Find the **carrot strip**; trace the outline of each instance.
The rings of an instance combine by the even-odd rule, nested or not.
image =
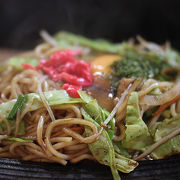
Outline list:
[[[173,67],[175,68],[170,68],[162,70],[163,75],[164,74],[167,74],[172,72],[176,72],[180,71],[180,67]]]
[[[75,127],[76,126],[69,128],[74,131],[78,131],[84,129],[81,127],[77,126]]]
[[[161,106],[154,114],[153,112],[153,116],[155,116],[159,114],[169,106],[175,102],[180,99],[180,94],[175,97],[175,98]]]

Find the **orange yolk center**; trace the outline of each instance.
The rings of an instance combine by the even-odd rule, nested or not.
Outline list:
[[[115,61],[118,60],[122,59],[121,58],[120,56],[116,55],[106,54],[108,55],[103,55],[95,57],[91,62],[92,62],[91,67],[91,71],[94,76],[100,76],[104,74],[109,73],[111,69],[110,65]]]

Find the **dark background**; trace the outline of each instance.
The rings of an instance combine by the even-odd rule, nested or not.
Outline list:
[[[163,43],[167,40],[171,41],[172,45],[180,50],[180,9],[178,4],[178,0],[117,0],[119,1],[105,0],[0,0],[0,47],[17,48],[25,49],[30,48],[34,48],[32,47],[40,41],[39,32],[41,29],[45,29],[51,34],[61,30],[66,30],[85,35],[92,38],[105,38],[115,42],[129,39],[130,37],[134,37],[138,34],[149,40],[159,43]]]

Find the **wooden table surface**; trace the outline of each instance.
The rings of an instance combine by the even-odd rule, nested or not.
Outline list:
[[[4,62],[11,57],[18,54],[22,52],[23,51],[13,49],[1,48],[0,49],[0,63]]]

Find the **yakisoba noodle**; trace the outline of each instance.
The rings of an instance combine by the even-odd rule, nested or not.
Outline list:
[[[108,129],[110,121],[115,117],[115,131],[112,137],[112,143],[123,142],[126,137],[127,126],[126,121],[128,102],[132,92],[137,92],[139,103],[140,118],[142,118],[148,111],[167,103],[172,102],[169,107],[169,117],[176,117],[180,111],[180,99],[174,100],[179,94],[178,90],[180,86],[179,81],[161,81],[151,78],[146,78],[138,77],[126,79],[122,78],[113,99],[114,103],[114,107],[105,120],[100,124],[100,128],[94,123],[84,118],[81,111],[82,103],[73,103],[56,105],[50,106],[43,92],[61,89],[62,84],[51,80],[47,74],[40,70],[26,69],[19,69],[5,64],[0,72],[0,101],[2,104],[18,98],[22,94],[37,93],[43,106],[35,110],[30,110],[34,102],[34,99],[29,100],[23,111],[17,110],[16,119],[14,126],[10,122],[0,111],[0,122],[5,124],[6,128],[0,126],[0,157],[15,158],[30,161],[55,162],[66,165],[68,161],[75,163],[85,159],[94,160],[98,160],[100,163],[108,165],[112,168],[113,163],[118,156],[113,157],[109,160],[112,166],[98,159],[94,153],[90,145],[102,138],[102,133],[104,136],[104,131]],[[44,32],[42,34],[46,42],[37,46],[34,51],[18,55],[22,58],[27,58],[48,59],[54,53],[68,48],[59,46],[56,40]],[[127,152],[136,160],[145,158],[161,145],[179,134],[180,130],[177,128],[160,139],[144,150],[142,154],[139,154],[140,150]],[[141,43],[136,48],[142,51],[146,48],[154,52],[164,53],[167,47],[157,47],[150,44],[140,38]],[[91,48],[81,46],[78,44],[73,44],[70,48],[81,50],[83,57],[100,54],[97,50],[92,52]],[[150,128],[162,121],[163,112],[160,112],[151,117],[147,124],[147,128]],[[28,142],[20,142],[9,140],[8,139],[12,134],[16,137],[26,140],[33,140]],[[21,122],[25,122],[25,134],[21,135],[19,133]],[[158,89],[161,94],[157,96],[151,94],[154,89]],[[90,128],[91,135],[87,136],[86,127]],[[131,165],[136,162],[132,160]],[[117,179],[115,174],[113,178]],[[87,90],[90,95],[91,91]],[[124,168],[122,171],[127,172]],[[114,149],[110,151],[116,151]]]
[[[43,96],[41,96],[45,107],[34,112],[33,111],[31,115],[26,113],[32,102],[29,103],[26,108],[21,115],[17,112],[17,117],[15,129],[15,134],[17,135],[19,124],[21,120],[27,122],[26,134],[25,134],[24,138],[35,140],[37,141],[37,144],[33,143],[21,143],[17,142],[9,143],[5,142],[5,144],[1,141],[3,147],[0,150],[0,157],[6,157],[19,158],[24,160],[43,161],[48,161],[50,162],[55,161],[65,165],[68,159],[73,162],[77,162],[84,159],[94,159],[90,153],[88,149],[87,143],[90,143],[96,140],[99,135],[98,132],[97,127],[91,123],[87,121],[83,120],[78,106],[76,105],[65,105],[57,107],[51,110],[51,108],[45,103],[46,101]],[[37,92],[42,95],[42,91],[47,91],[60,88],[56,83],[48,79],[44,78],[43,74],[36,71],[30,70],[25,70],[21,72],[17,71],[15,72],[13,68],[9,68],[3,72],[1,84],[1,102],[5,102],[12,99],[17,98],[21,94],[27,94],[33,92]],[[93,131],[92,137],[84,138],[84,125],[91,127]],[[6,118],[0,120],[5,122],[7,126],[7,135],[10,135],[12,130]],[[56,125],[53,124],[49,114],[47,108],[50,108],[51,115],[56,116]],[[42,88],[41,87],[41,79],[43,79]],[[52,110],[57,111],[52,114]],[[1,132],[2,135],[5,132]]]
[[[22,143],[16,142],[9,144],[2,142],[3,147],[0,154],[1,157],[6,157],[19,158],[25,160],[34,160],[38,159],[39,162],[41,159],[46,161],[50,161],[54,160],[64,165],[67,163],[67,159],[73,162],[77,162],[84,159],[94,159],[92,155],[90,155],[87,143],[90,143],[96,140],[99,135],[98,131],[96,126],[90,122],[83,120],[81,116],[80,112],[78,112],[77,108],[72,105],[69,105],[65,107],[57,107],[53,110],[59,114],[54,113],[56,117],[56,120],[52,122],[52,121],[45,108],[40,109],[33,113],[31,117],[25,116],[23,120],[27,123],[26,133],[23,138],[27,139],[31,139],[37,141],[37,143]],[[84,134],[84,126],[88,126],[92,129],[93,135],[90,137],[84,137],[83,132]],[[66,112],[66,116],[62,115]],[[59,117],[61,119],[57,119]]]

